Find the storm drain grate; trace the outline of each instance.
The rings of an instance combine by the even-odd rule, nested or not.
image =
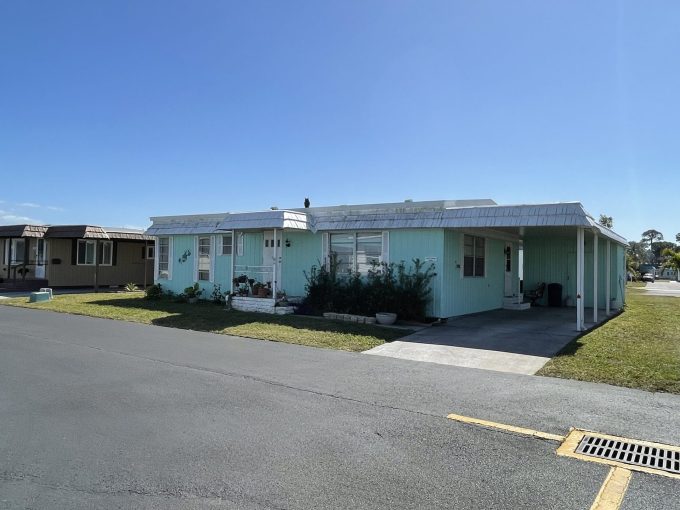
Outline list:
[[[654,469],[666,471],[671,473],[680,474],[680,451],[671,450],[632,442],[605,438],[585,434],[575,452],[586,455]]]

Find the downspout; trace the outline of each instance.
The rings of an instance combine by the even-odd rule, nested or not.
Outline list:
[[[95,249],[94,254],[95,258],[95,262],[94,285],[94,292],[97,293],[99,292],[98,276],[99,268],[99,252],[98,254],[99,246],[99,242],[97,237],[95,240]]]

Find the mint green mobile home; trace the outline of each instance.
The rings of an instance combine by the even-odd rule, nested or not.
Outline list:
[[[364,275],[373,262],[404,262],[408,265],[416,258],[435,265],[429,312],[432,316],[445,318],[503,308],[523,309],[527,307],[523,294],[544,284],[559,284],[562,290],[559,305],[574,307],[576,328],[582,330],[586,322],[620,308],[624,301],[626,239],[597,223],[578,202],[529,205],[500,205],[487,199],[373,204],[201,215],[154,217],[147,233],[156,239],[155,282],[176,293],[198,281],[208,297],[216,283],[225,291],[234,290],[233,279],[242,275],[270,286],[271,298],[251,298],[254,310],[266,311],[268,306],[274,307],[277,293],[285,292],[288,298],[305,296],[306,273],[314,266],[326,263],[331,253],[337,257],[341,271],[358,271]],[[548,292],[536,304],[547,304]]]

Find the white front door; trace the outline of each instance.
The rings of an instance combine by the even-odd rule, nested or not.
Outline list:
[[[274,231],[264,231],[263,254],[263,265],[268,266],[272,266],[274,269],[274,274],[272,277],[272,285],[276,284],[275,288],[280,291],[278,283],[281,278],[281,238],[282,232],[278,231],[274,235]]]
[[[505,273],[504,295],[507,297],[513,295],[513,279],[512,262],[513,252],[512,243],[506,243],[505,248],[504,267]]]
[[[34,247],[35,273],[35,279],[45,279],[46,248],[45,239],[36,239]]]

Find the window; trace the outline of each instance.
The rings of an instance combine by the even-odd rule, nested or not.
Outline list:
[[[97,242],[93,240],[78,240],[77,249],[77,265],[95,265],[97,262],[95,251]],[[113,251],[113,241],[99,241],[99,250],[100,259],[99,264],[108,266],[112,265]]]
[[[210,237],[198,237],[198,281],[210,281],[211,252],[211,241]]]
[[[99,247],[101,258],[100,265],[104,265],[108,266],[112,265],[113,242],[109,241],[100,242],[100,249]]]
[[[77,246],[77,265],[95,265],[95,241],[83,240],[79,240]]]
[[[25,255],[25,239],[11,239],[11,264],[23,264]],[[4,263],[9,265],[9,257],[10,239],[5,239],[4,256]]]
[[[165,237],[161,237],[157,239],[158,247],[158,278],[169,278],[169,267],[170,255],[169,238]]]
[[[233,239],[232,234],[228,233],[230,234],[224,234],[222,237],[222,247],[221,251],[222,255],[232,255],[233,245]]]
[[[371,232],[369,233],[357,233],[356,238],[357,253],[356,258],[356,267],[358,272],[365,274],[372,267],[374,263],[380,263],[382,259],[382,232]]]
[[[354,270],[354,259],[355,241],[354,234],[346,234],[330,234],[330,252],[331,256],[335,256],[337,264],[337,273],[347,273]]]
[[[146,246],[146,259],[154,259],[155,257],[155,246]]]
[[[483,277],[485,270],[485,238],[467,235],[464,235],[464,261],[463,276],[468,277]]]
[[[336,257],[338,273],[347,273],[351,271],[357,271],[362,274],[366,274],[373,264],[382,262],[383,245],[381,232],[362,232],[360,233],[344,233],[330,234],[330,254]]]

